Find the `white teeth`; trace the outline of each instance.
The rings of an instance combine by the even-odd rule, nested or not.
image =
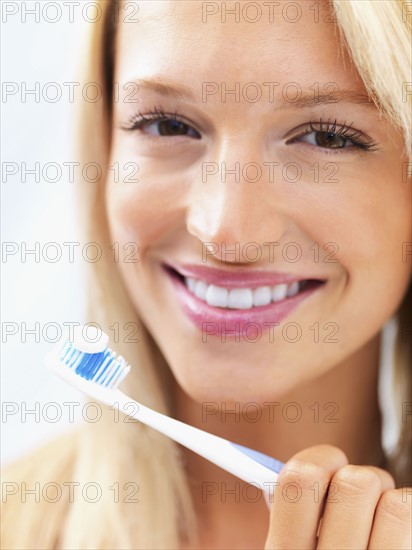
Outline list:
[[[199,280],[195,283],[194,292],[195,296],[202,300],[205,300],[208,286],[204,281]]]
[[[250,309],[253,305],[253,294],[251,289],[233,289],[229,291],[228,304],[228,308],[239,309]]]
[[[280,284],[272,287],[272,300],[273,302],[277,302],[282,300],[286,298],[288,288],[288,284]]]
[[[209,305],[217,307],[226,308],[228,304],[228,298],[229,292],[227,289],[213,285],[210,285],[207,290],[206,297],[206,301]]]
[[[299,291],[299,283],[297,282],[295,282],[291,284],[288,289],[287,294],[288,297],[292,297],[296,295]]]
[[[196,283],[196,279],[192,278],[186,278],[186,283],[190,291],[194,293],[194,291]]]
[[[294,282],[290,284],[280,284],[272,286],[264,286],[253,289],[248,288],[234,289],[230,290],[216,285],[208,285],[206,282],[192,278],[186,276],[185,281],[186,285],[190,292],[210,306],[222,308],[241,309],[249,309],[253,307],[259,307],[267,305],[273,302],[278,302],[294,296],[299,292],[300,286],[298,282]]]
[[[272,299],[271,288],[267,286],[265,287],[260,287],[254,290],[253,293],[253,305],[256,307],[267,305],[271,303]]]

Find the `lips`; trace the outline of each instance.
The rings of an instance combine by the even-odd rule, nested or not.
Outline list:
[[[313,277],[302,277],[286,273],[272,272],[257,270],[252,271],[237,267],[235,271],[217,269],[203,266],[189,264],[179,265],[168,264],[164,266],[167,269],[174,271],[179,275],[190,278],[200,279],[207,283],[226,288],[256,288],[262,286],[271,286],[279,284],[288,284],[305,280]]]
[[[243,270],[229,271],[219,270],[203,266],[186,265],[177,267],[166,265],[164,267],[169,279],[177,292],[177,296],[183,310],[196,326],[203,331],[208,327],[209,332],[217,335],[224,334],[230,337],[243,332],[248,324],[257,324],[261,331],[269,330],[271,325],[277,325],[295,309],[303,300],[324,285],[325,279],[306,278],[291,274],[273,273],[265,271],[247,271]]]

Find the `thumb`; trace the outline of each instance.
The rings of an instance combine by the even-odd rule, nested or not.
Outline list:
[[[264,498],[264,499],[269,510],[270,513],[271,509],[273,502],[273,494],[269,494],[271,493],[264,490],[262,491]]]

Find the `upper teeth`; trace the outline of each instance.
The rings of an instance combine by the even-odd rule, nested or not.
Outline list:
[[[197,297],[211,306],[223,308],[240,309],[249,309],[253,307],[265,306],[272,302],[277,302],[283,300],[287,297],[294,297],[299,291],[300,287],[298,282],[294,282],[290,284],[280,284],[272,286],[262,286],[254,289],[246,288],[229,289],[213,285],[209,285],[203,281],[188,277],[186,277],[185,282],[188,289]]]

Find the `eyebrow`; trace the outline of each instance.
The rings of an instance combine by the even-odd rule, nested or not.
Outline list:
[[[372,99],[366,94],[358,91],[342,90],[338,90],[325,93],[320,93],[316,94],[314,89],[311,93],[303,93],[295,100],[289,100],[282,97],[278,100],[273,101],[275,110],[287,107],[301,109],[326,104],[345,103],[376,108],[376,106]],[[162,79],[139,79],[133,82],[141,88],[155,93],[159,95],[179,100],[195,103],[196,99],[194,92],[189,88],[179,83]],[[234,89],[230,87],[225,94],[232,98],[234,96],[229,91]],[[220,92],[218,92],[211,97],[220,97]],[[206,82],[210,84],[216,84],[220,87],[219,83],[211,82]],[[267,86],[262,89],[268,91]],[[278,83],[266,83],[274,85]],[[337,83],[329,82],[330,85]],[[279,89],[280,85],[274,88]],[[130,83],[123,83],[125,85]]]

